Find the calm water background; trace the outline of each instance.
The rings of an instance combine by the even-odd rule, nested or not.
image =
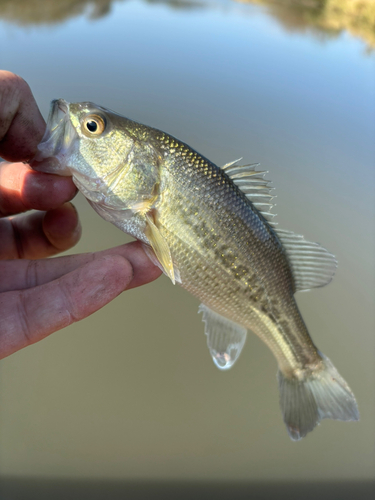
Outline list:
[[[45,117],[52,98],[62,97],[70,101],[91,100],[136,120],[171,133],[220,165],[242,156],[248,162],[261,162],[276,187],[279,226],[305,235],[307,239],[320,242],[338,257],[339,267],[335,279],[328,287],[296,296],[314,341],[334,362],[357,396],[361,414],[360,423],[324,422],[301,443],[290,442],[279,411],[275,361],[266,347],[252,334],[236,367],[228,373],[219,373],[210,359],[196,300],[164,277],[151,285],[126,293],[90,318],[4,360],[1,365],[0,469],[3,476],[79,478],[291,481],[373,479],[375,467],[374,278],[375,99],[374,54],[364,41],[345,32],[329,34],[308,27],[296,29],[261,6],[220,0],[196,2],[97,2],[96,11],[91,2],[63,2],[64,10],[53,12],[59,2],[28,2],[13,2],[14,11],[0,9],[0,67],[21,74],[28,82]],[[84,234],[75,252],[99,250],[125,242],[130,238],[99,218],[80,195],[75,200],[82,219]]]

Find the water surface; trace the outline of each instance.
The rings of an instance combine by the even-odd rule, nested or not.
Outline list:
[[[69,101],[90,100],[136,120],[171,133],[220,165],[242,156],[246,162],[260,162],[276,186],[278,224],[319,242],[336,254],[340,265],[335,279],[328,287],[296,296],[314,341],[332,360],[355,392],[361,412],[360,424],[325,421],[301,443],[290,442],[279,412],[275,361],[265,345],[251,335],[237,365],[228,373],[219,373],[210,359],[196,300],[163,277],[151,285],[124,294],[96,315],[4,360],[1,365],[0,468],[3,475],[114,479],[287,480],[292,481],[374,479],[374,388],[374,191],[375,183],[374,118],[375,106],[374,58],[370,42],[363,36],[343,28],[328,31],[317,25],[290,22],[291,11],[274,5],[241,4],[224,0],[159,2],[125,1],[0,1],[0,66],[26,78],[45,117],[52,98],[62,97]],[[128,237],[99,218],[79,195],[76,200],[85,231],[76,252],[99,250],[128,241]]]

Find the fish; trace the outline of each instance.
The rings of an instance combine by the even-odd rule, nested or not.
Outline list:
[[[276,359],[280,406],[289,436],[295,441],[304,437],[326,418],[347,421],[359,420],[358,406],[352,391],[331,362],[313,343],[295,300],[294,293],[326,285],[332,280],[337,264],[335,257],[318,243],[309,242],[301,235],[277,228],[272,211],[273,192],[264,172],[258,169],[259,165],[240,165],[238,160],[219,167],[183,142],[164,132],[138,123],[91,102],[72,103],[60,99],[52,101],[45,134],[30,165],[36,170],[72,177],[74,183],[99,215],[126,233],[141,241],[148,256],[169,277],[173,284],[177,283],[200,300],[199,312],[202,313],[208,348],[215,365],[222,370],[229,370],[237,360],[245,344],[248,331],[252,331],[268,346]]]

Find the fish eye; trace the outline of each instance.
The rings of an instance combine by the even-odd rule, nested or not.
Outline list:
[[[102,117],[98,115],[93,114],[85,117],[85,118],[82,124],[82,130],[85,135],[89,137],[98,136],[105,130],[106,125],[105,121]]]

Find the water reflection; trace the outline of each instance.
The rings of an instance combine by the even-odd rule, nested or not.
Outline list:
[[[245,3],[260,4],[267,6],[268,12],[277,18],[280,23],[290,31],[298,31],[303,32],[310,30],[333,37],[339,36],[342,32],[347,31],[353,36],[361,38],[366,42],[369,49],[375,48],[375,2],[372,0],[237,0]]]
[[[122,3],[127,0],[31,0],[0,0],[0,18],[20,25],[50,24],[59,23],[79,15],[84,15],[90,19],[97,19],[105,16],[110,13],[112,6],[116,3]],[[193,0],[145,0],[146,3],[155,4],[167,4],[174,8],[186,9],[203,7],[206,4]]]
[[[337,275],[329,287],[296,296],[314,340],[337,364],[358,397],[362,419],[358,425],[327,421],[303,443],[290,444],[279,413],[274,361],[259,340],[252,335],[238,365],[224,374],[215,369],[209,357],[196,299],[163,279],[123,295],[92,317],[4,360],[0,367],[0,491],[8,473],[25,493],[7,489],[0,498],[119,498],[136,497],[131,488],[121,496],[92,487],[87,493],[46,486],[22,485],[18,476],[108,478],[150,480],[178,479],[225,480],[259,480],[271,485],[281,481],[357,480],[374,479],[374,227],[374,81],[373,57],[364,57],[363,44],[346,35],[320,44],[321,30],[309,28],[294,9],[225,0],[198,0],[207,8],[180,8],[143,0],[94,1],[40,1],[0,0],[0,15],[13,13],[13,25],[23,17],[25,25],[15,28],[5,21],[0,23],[0,65],[21,75],[30,85],[45,117],[52,98],[60,96],[72,101],[92,100],[140,122],[162,129],[182,139],[216,163],[223,164],[242,156],[247,163],[260,161],[276,189],[279,226],[326,245],[340,260]],[[75,200],[82,222],[84,236],[73,252],[96,251],[124,243],[126,235],[101,219],[79,195]],[[333,499],[344,495],[325,487],[290,493],[290,498],[321,498],[321,490]],[[248,498],[274,498],[276,492],[250,491]],[[86,20],[96,12],[105,14],[105,7],[111,11],[97,22]],[[161,498],[153,487],[143,497]],[[233,500],[234,488],[222,490]],[[166,498],[181,498],[177,489]]]
[[[99,18],[107,15],[110,11],[113,0],[57,0],[53,1],[37,0],[0,0],[0,18],[7,21],[22,25],[46,24],[50,24],[62,22],[70,18],[85,14],[92,19]]]
[[[345,31],[365,41],[369,50],[375,49],[375,2],[371,0],[236,0],[245,7],[254,4],[265,6],[270,14],[288,31],[299,32],[310,32],[326,39],[335,38]],[[111,10],[111,6],[117,2],[123,2],[127,0],[56,0],[52,1],[40,0],[0,0],[0,19],[20,25],[50,24],[59,23],[79,15],[84,15],[90,19],[96,19],[107,15]],[[147,3],[164,4],[176,9],[193,9],[210,8],[225,4],[226,9],[229,3],[212,0],[201,1],[197,0],[143,0]],[[232,1],[232,7],[236,6]]]

